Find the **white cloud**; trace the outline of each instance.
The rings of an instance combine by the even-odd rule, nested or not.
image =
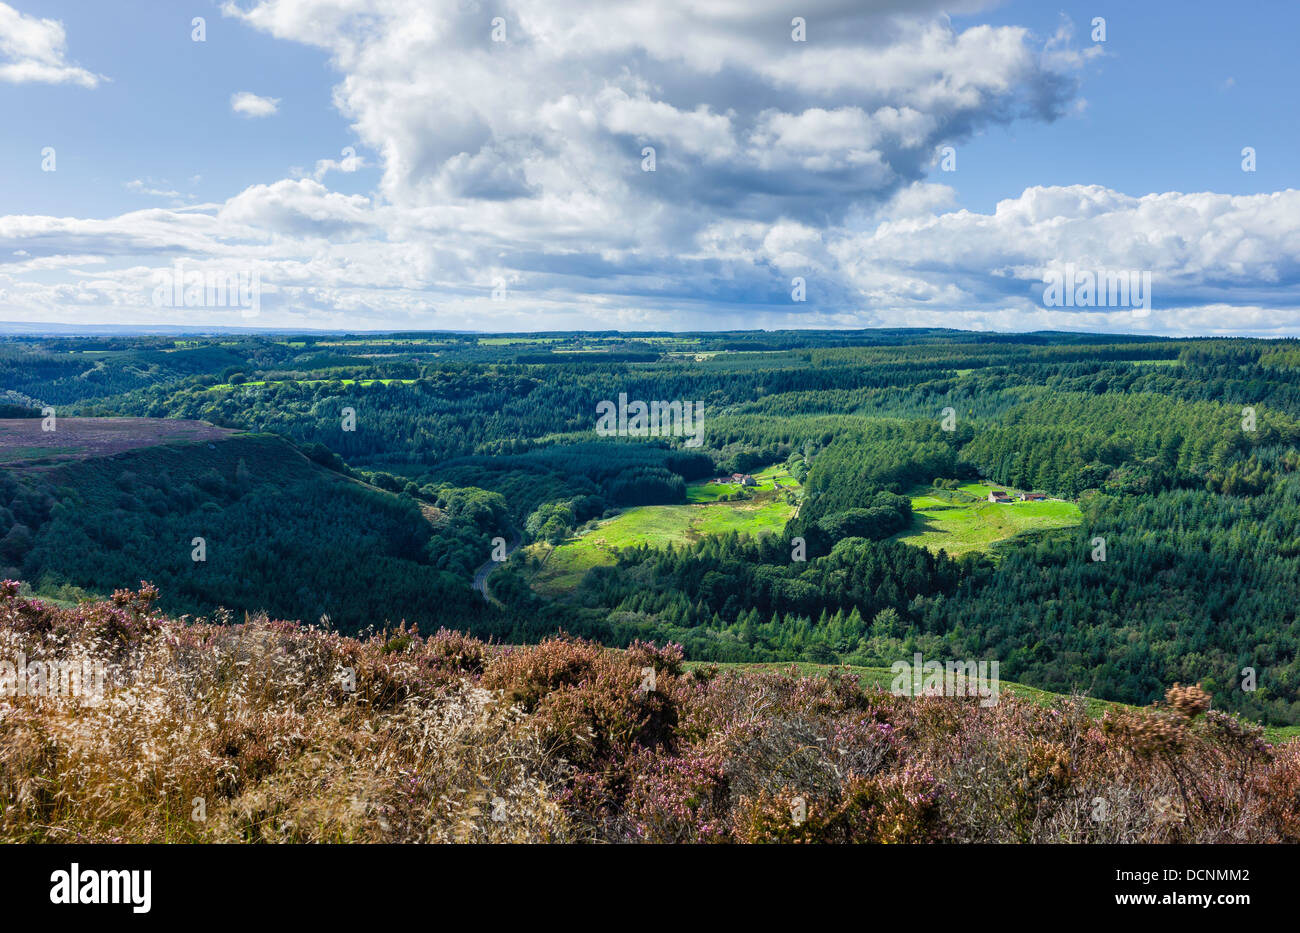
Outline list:
[[[946,206],[944,185],[914,185],[881,209],[886,218],[863,232],[783,221],[718,220],[670,260],[611,249],[594,258],[580,251],[504,255],[485,234],[439,237],[440,219],[330,190],[309,178],[252,186],[222,205],[195,211],[142,210],[107,220],[0,216],[0,252],[23,258],[0,268],[8,306],[65,320],[80,309],[133,308],[132,320],[148,320],[152,272],[180,257],[200,268],[259,271],[263,285],[263,321],[290,326],[407,326],[523,329],[603,326],[946,326],[1010,330],[1042,329],[1113,330],[1158,333],[1294,333],[1300,316],[1300,190],[1250,196],[1169,193],[1134,197],[1100,187],[1031,188],[987,214],[958,210],[934,214],[927,205]],[[1043,271],[1068,263],[1087,269],[1151,271],[1154,301],[1150,316],[1136,317],[1125,308],[1050,308],[1042,306]],[[806,276],[810,303],[797,309],[789,304],[790,278]],[[65,270],[67,280],[52,285],[22,277],[24,273]],[[489,289],[498,274],[511,284],[507,302],[492,302]]]
[[[353,150],[235,193],[218,204],[130,212],[110,219],[0,216],[0,254],[23,250],[25,262],[0,265],[0,288],[17,316],[47,314],[59,320],[111,306],[119,319],[148,320],[151,271],[175,261],[258,271],[263,284],[262,321],[277,325],[521,329],[572,327],[693,327],[933,325],[1011,329],[1058,328],[1192,332],[1229,326],[1223,307],[1240,306],[1242,328],[1300,328],[1300,192],[1242,196],[1169,192],[1138,197],[1098,186],[1028,188],[985,214],[958,209],[955,189],[930,178],[938,149],[1012,120],[1053,120],[1071,109],[1078,75],[1095,51],[1073,51],[1066,28],[1043,40],[1016,26],[955,29],[942,11],[971,11],[982,4],[911,0],[807,0],[809,43],[790,41],[788,6],[775,0],[709,4],[610,0],[599,11],[559,0],[497,0],[489,7],[421,0],[267,0],[225,9],[259,31],[324,49],[340,75],[333,99],[379,174],[370,196],[332,191],[325,180],[370,165]],[[1155,294],[1151,316],[1136,320],[1127,310],[1043,308],[1043,271],[1068,263],[1084,268],[1150,270]],[[242,92],[231,106],[249,116],[274,112],[277,101]],[[789,299],[792,277],[807,279],[809,301],[796,307]],[[129,184],[136,191],[167,197],[171,186],[145,179]],[[493,15],[506,18],[508,42],[490,40]],[[644,145],[656,147],[656,171],[641,170]],[[508,301],[490,300],[498,276],[509,283]]]
[[[666,102],[654,100],[644,95],[631,96],[621,88],[606,88],[597,95],[595,103],[600,114],[603,127],[613,134],[639,138],[649,142],[665,141],[680,145],[684,152],[702,157],[707,161],[729,158],[735,154],[736,147],[730,118],[726,115],[712,113],[707,105],[701,104],[691,111],[681,110]]]
[[[105,78],[66,61],[66,34],[62,22],[50,19],[40,19],[22,14],[7,3],[0,2],[0,82],[23,83],[77,84],[87,88],[95,88]]]
[[[232,95],[231,100],[231,107],[234,112],[243,116],[254,118],[266,117],[275,114],[278,110],[279,98],[262,97],[246,90]]]
[[[271,185],[256,185],[245,190],[222,206],[217,215],[218,221],[246,228],[249,236],[276,234],[305,237],[316,236],[340,236],[350,231],[362,235],[373,221],[368,199],[359,195],[349,196],[333,192],[312,179],[281,180]]]
[[[956,190],[942,183],[916,182],[908,187],[897,191],[888,201],[876,208],[872,215],[872,221],[898,220],[911,217],[924,216],[952,206],[956,201]]]
[[[152,179],[136,179],[126,183],[125,187],[132,192],[157,197],[177,199],[183,197],[179,191],[164,187],[167,181],[157,182]]]
[[[1108,329],[1134,323],[1128,309],[1049,309],[1043,307],[1044,274],[1070,266],[1080,270],[1150,272],[1152,279],[1152,319],[1169,332],[1193,332],[1188,323],[1208,319],[1191,309],[1238,303],[1287,310],[1295,327],[1300,279],[1300,191],[1293,189],[1251,196],[1171,192],[1135,197],[1097,186],[1027,188],[1019,197],[1000,201],[991,215],[959,211],[886,221],[871,231],[847,237],[832,247],[848,282],[880,307],[900,310],[969,311],[1003,322],[1013,312],[1085,327],[1109,323]]]
[[[341,159],[337,160],[323,159],[317,161],[311,177],[319,183],[331,171],[349,174],[354,173],[366,165],[365,159],[356,153],[354,147],[348,147],[343,150]]]
[[[227,12],[277,37],[326,49],[343,77],[333,97],[363,143],[382,155],[381,193],[393,204],[436,209],[459,203],[494,202],[478,212],[540,246],[556,227],[585,231],[593,252],[636,224],[643,244],[664,249],[725,215],[832,220],[862,201],[878,202],[923,176],[936,143],[957,141],[986,125],[1022,116],[1055,118],[1073,93],[1072,62],[1057,71],[1044,67],[1032,34],[1018,26],[953,30],[940,11],[971,10],[985,4],[910,0],[811,0],[798,11],[810,22],[810,42],[792,42],[787,5],[774,0],[704,5],[685,0],[645,3],[613,0],[594,14],[588,5],[551,0],[505,0],[492,8],[417,0],[268,0],[224,7]],[[651,179],[640,172],[641,149],[654,145],[659,166]],[[492,42],[490,20],[499,13],[506,22],[506,42]]]

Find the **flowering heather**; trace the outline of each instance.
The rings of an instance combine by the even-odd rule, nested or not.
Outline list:
[[[972,698],[900,697],[860,685],[854,677],[685,670],[680,647],[638,643],[623,652],[560,637],[527,647],[492,646],[445,629],[430,637],[405,627],[360,639],[260,617],[232,625],[167,618],[154,609],[157,590],[120,591],[109,601],[64,609],[21,598],[10,582],[0,585],[0,658],[101,663],[108,672],[104,696],[0,695],[0,842],[939,842],[1300,841],[1300,747],[1266,745],[1258,728],[1209,709],[1207,696],[1195,686],[1174,686],[1163,704],[1091,720],[1077,698],[1047,707],[1006,695],[991,709]]]

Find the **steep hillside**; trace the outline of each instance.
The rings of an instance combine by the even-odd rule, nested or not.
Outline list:
[[[457,563],[439,567],[454,529],[432,525],[415,500],[372,487],[312,462],[289,443],[273,435],[206,433],[212,440],[169,442],[124,449],[122,444],[35,457],[9,464],[0,476],[0,561],[8,575],[27,580],[42,593],[74,599],[85,592],[105,594],[148,577],[164,588],[166,608],[174,612],[207,613],[221,606],[236,610],[266,610],[279,617],[315,621],[326,615],[342,631],[403,618],[428,625],[450,617],[473,618],[482,605],[470,589],[468,571]],[[75,448],[77,438],[100,433],[83,424],[57,431],[61,444]],[[136,418],[136,430],[162,441],[167,423]],[[490,548],[485,538],[465,558],[476,563]]]

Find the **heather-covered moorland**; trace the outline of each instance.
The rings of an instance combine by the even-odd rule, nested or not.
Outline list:
[[[636,643],[624,652],[561,637],[522,647],[494,646],[445,629],[429,637],[402,627],[357,638],[262,617],[195,622],[158,613],[154,587],[117,591],[111,600],[65,608],[21,597],[17,582],[0,587],[0,657],[104,671],[102,696],[82,681],[78,697],[8,677],[0,704],[0,841],[220,841],[963,842],[1300,841],[1300,743],[1271,747],[1259,728],[1209,708],[1209,696],[1195,686],[1176,686],[1154,707],[1090,719],[1081,700],[1043,706],[1005,694],[990,708],[972,699],[895,696],[847,677],[684,669],[680,648]]]

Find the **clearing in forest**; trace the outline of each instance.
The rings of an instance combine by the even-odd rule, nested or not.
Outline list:
[[[1018,497],[1022,490],[979,483],[966,483],[955,489],[942,489],[931,486],[917,488],[912,491],[913,522],[911,527],[895,536],[895,540],[925,548],[936,553],[941,549],[954,556],[974,551],[987,551],[995,544],[1026,532],[1075,526],[1081,523],[1081,513],[1076,503],[1050,497],[1041,501],[1021,501]],[[1007,492],[1014,500],[1008,503],[990,502],[987,496],[995,489]]]
[[[614,564],[617,549],[645,545],[660,547],[689,544],[707,537],[734,532],[756,536],[781,532],[798,507],[789,498],[798,499],[803,489],[781,464],[752,474],[757,484],[753,487],[705,482],[691,484],[687,490],[688,504],[640,506],[629,508],[555,547],[540,542],[527,548],[528,555],[544,561],[531,583],[543,595],[557,595],[576,587],[591,567]],[[722,502],[721,497],[743,492],[747,498]]]

